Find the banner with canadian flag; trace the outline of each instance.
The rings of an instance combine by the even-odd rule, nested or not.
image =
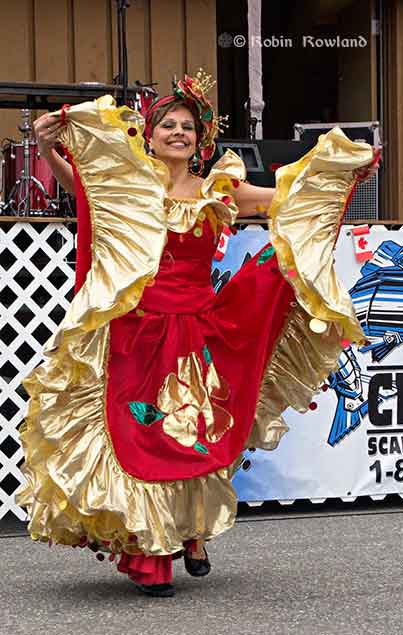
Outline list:
[[[338,368],[329,375],[314,398],[317,408],[303,415],[288,409],[284,415],[289,430],[275,451],[247,450],[241,465],[233,479],[240,501],[277,500],[284,503],[299,499],[310,499],[317,502],[336,497],[347,501],[366,495],[379,499],[390,493],[403,493],[403,231],[388,231],[382,226],[342,226],[335,254],[336,267],[339,277],[349,291],[367,341],[360,349],[350,345],[340,356]],[[227,235],[222,245],[223,254],[213,259],[212,282],[218,293],[234,273],[269,240],[268,231],[252,225],[233,236]]]

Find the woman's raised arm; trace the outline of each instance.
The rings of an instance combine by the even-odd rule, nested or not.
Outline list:
[[[267,217],[269,209],[273,199],[275,188],[255,186],[248,183],[241,182],[238,188],[233,191],[233,197],[239,209],[238,217],[251,217],[256,216]],[[361,181],[367,179],[374,175],[377,169],[380,158],[381,148],[373,148],[373,162],[367,166],[355,170],[353,175]]]
[[[54,147],[57,140],[57,136],[60,129],[63,125],[58,118],[46,113],[34,121],[33,125],[35,136],[38,142],[38,148],[41,155],[48,163],[56,179],[69,194],[74,194],[74,180],[72,167],[57,152]]]
[[[269,208],[273,199],[275,188],[255,186],[248,183],[240,183],[238,188],[235,189],[232,194],[239,211],[238,217],[249,217],[258,216],[267,217]]]

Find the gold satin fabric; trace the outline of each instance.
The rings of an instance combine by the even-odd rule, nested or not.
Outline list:
[[[18,504],[26,507],[30,518],[29,528],[33,538],[76,546],[83,535],[93,542],[111,541],[111,550],[160,555],[173,553],[181,549],[184,541],[192,538],[209,539],[231,527],[235,519],[237,500],[230,482],[231,467],[205,477],[183,481],[150,483],[133,478],[122,469],[114,453],[105,415],[106,369],[109,347],[109,321],[137,307],[145,286],[150,283],[157,272],[168,231],[187,232],[194,226],[202,211],[221,222],[233,222],[237,207],[228,208],[215,190],[215,179],[211,175],[206,180],[200,200],[175,200],[167,197],[169,174],[165,165],[146,156],[142,134],[144,122],[138,114],[125,107],[117,108],[109,95],[98,100],[71,107],[66,114],[67,126],[60,132],[60,139],[73,157],[89,202],[92,228],[92,265],[85,283],[73,300],[58,330],[44,347],[45,361],[26,378],[24,384],[31,397],[27,417],[20,431],[25,457],[23,471],[27,481],[16,497]],[[239,178],[244,168],[241,160],[229,151],[217,164],[226,177]],[[137,135],[128,135],[129,128],[137,129]]]
[[[193,446],[198,440],[198,414],[203,414],[206,426],[206,437],[209,442],[214,443],[218,442],[229,429],[233,427],[234,420],[231,414],[214,400],[227,401],[230,391],[228,384],[225,379],[219,376],[212,361],[208,366],[206,381],[204,386],[201,361],[193,351],[187,358],[178,358],[178,375],[171,373],[167,376],[158,394],[157,408],[168,415],[163,420],[163,431],[183,445],[189,447]]]
[[[276,190],[270,211],[270,237],[275,248],[281,271],[286,278],[290,268],[296,274],[289,280],[295,291],[298,302],[311,316],[330,323],[337,323],[343,332],[343,337],[352,341],[361,342],[365,339],[358,321],[348,292],[338,279],[334,267],[334,246],[339,227],[344,213],[347,200],[355,181],[353,170],[368,165],[373,159],[372,147],[365,143],[356,143],[349,140],[338,127],[320,137],[317,145],[309,153],[293,164],[280,168],[276,173]]]
[[[306,411],[314,393],[332,370],[337,368],[343,339],[361,344],[365,339],[348,292],[338,279],[335,271],[333,254],[336,239],[349,196],[355,183],[353,170],[370,164],[374,155],[369,144],[351,142],[338,127],[320,137],[316,146],[297,162],[280,168],[276,173],[276,192],[269,214],[270,237],[275,248],[280,270],[294,288],[296,301],[274,350],[272,358],[264,374],[257,406],[255,423],[247,445],[270,450],[275,448],[288,428],[281,415],[288,406],[300,412]],[[314,333],[309,327],[313,317],[325,321],[327,328],[323,334]],[[289,270],[293,271],[293,277],[286,276]]]

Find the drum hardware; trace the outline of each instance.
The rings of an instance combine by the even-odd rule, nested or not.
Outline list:
[[[45,211],[44,215],[59,215],[60,192],[56,190],[56,182],[49,167],[38,151],[37,142],[32,139],[32,128],[30,122],[30,113],[29,109],[22,109],[22,124],[18,126],[23,138],[21,144],[8,139],[8,144],[2,146],[1,151],[3,155],[2,165],[3,189],[6,198],[0,207],[1,215],[26,216],[34,215],[39,216]],[[43,183],[47,179],[46,185]]]

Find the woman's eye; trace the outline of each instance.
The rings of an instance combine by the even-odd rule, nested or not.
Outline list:
[[[173,122],[165,122],[161,124],[161,127],[169,129],[175,128],[176,126],[177,125]],[[184,130],[195,130],[195,128],[193,124],[189,123],[185,123],[181,125]]]

